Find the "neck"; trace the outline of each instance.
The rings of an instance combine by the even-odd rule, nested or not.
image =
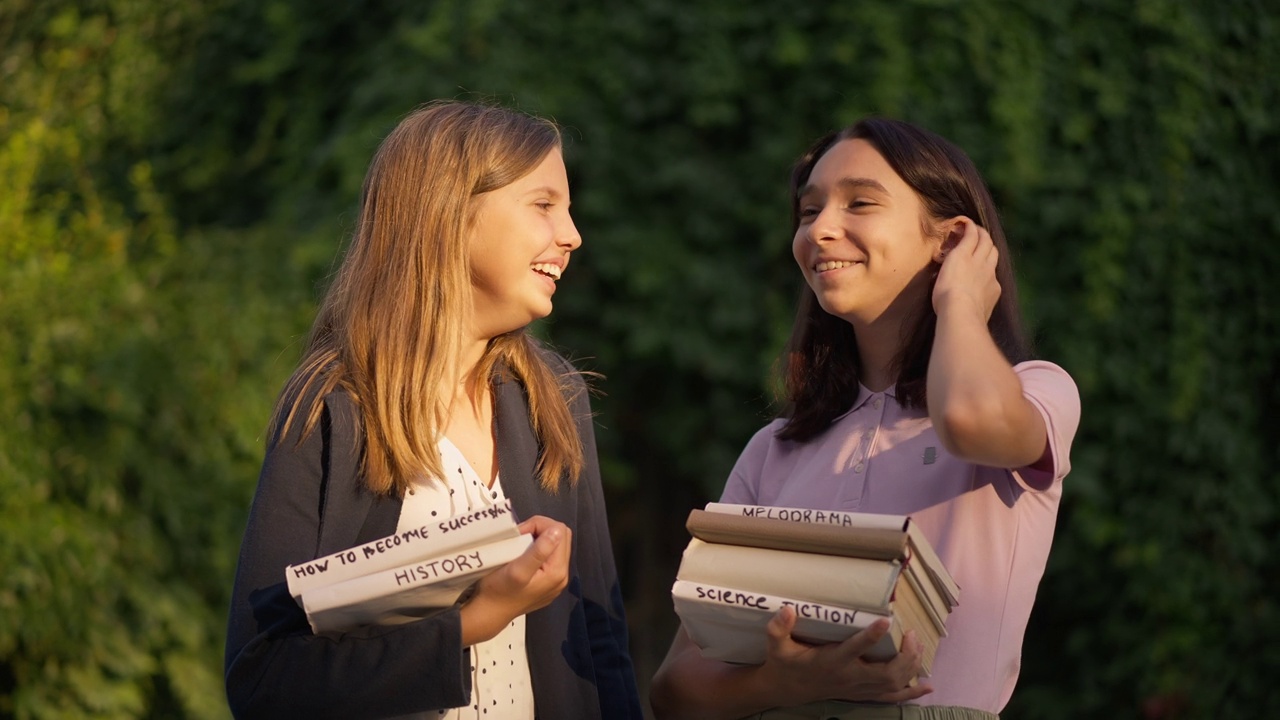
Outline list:
[[[479,364],[488,346],[488,339],[474,339],[464,344],[459,357],[458,376],[454,379],[445,395],[453,398],[454,402],[463,401],[474,409],[486,399],[488,391],[488,379],[479,376]]]
[[[874,392],[881,392],[893,385],[897,378],[893,366],[900,342],[901,327],[899,323],[886,322],[882,319],[871,323],[852,322],[858,349],[859,359],[860,382],[868,389]]]
[[[882,392],[898,381],[898,368],[894,367],[895,360],[907,342],[907,332],[913,331],[919,312],[932,312],[931,307],[924,307],[931,286],[927,280],[926,271],[922,271],[913,280],[886,308],[873,318],[849,317],[845,318],[853,327],[859,354],[860,380],[865,387],[874,392]]]

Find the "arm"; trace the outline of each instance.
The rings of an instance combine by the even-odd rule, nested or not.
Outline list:
[[[343,395],[326,399],[322,422],[300,447],[298,426],[272,444],[265,460],[242,545],[232,602],[227,641],[226,682],[229,704],[236,717],[381,717],[465,704],[471,695],[458,608],[451,609],[425,620],[392,627],[371,627],[335,638],[313,636],[302,611],[289,594],[284,581],[284,567],[319,556],[323,519],[326,534],[350,526],[353,541],[372,500],[362,491],[356,469],[359,456],[353,406]]]
[[[1047,452],[1047,434],[1042,416],[1023,395],[1021,383],[990,335],[987,324],[1001,291],[994,272],[999,255],[987,231],[964,217],[953,232],[964,232],[955,246],[945,257],[933,293],[933,305],[938,318],[927,378],[927,392],[930,417],[938,435],[948,452],[970,462],[991,467],[1014,468],[1029,466],[1041,461]]]
[[[840,643],[817,646],[797,642],[790,637],[796,621],[795,611],[785,607],[768,624],[769,652],[764,664],[756,666],[733,665],[705,658],[681,627],[652,683],[650,699],[656,717],[666,720],[726,720],[743,717],[775,707],[789,707],[826,699],[898,703],[923,696],[932,690],[925,685],[908,686],[920,671],[921,643],[910,633],[904,641],[904,649],[891,661],[881,663],[864,661],[860,657],[888,631],[888,623],[882,621]]]

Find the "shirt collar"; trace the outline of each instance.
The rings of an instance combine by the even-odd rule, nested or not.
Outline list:
[[[859,382],[858,387],[858,393],[857,397],[849,409],[835,419],[838,420],[860,409],[874,397],[877,395],[882,395],[891,398],[896,402],[896,384],[890,386],[880,393],[875,393],[870,390]]]

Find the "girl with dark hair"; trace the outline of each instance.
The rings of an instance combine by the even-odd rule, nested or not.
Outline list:
[[[793,254],[806,281],[784,364],[785,412],[753,437],[731,473],[720,500],[731,503],[911,515],[963,590],[927,678],[919,678],[921,643],[909,632],[897,657],[882,663],[859,658],[889,630],[881,621],[841,643],[813,647],[791,638],[796,614],[785,608],[768,625],[769,654],[762,666],[737,666],[705,659],[682,629],[653,681],[651,700],[661,718],[916,718],[922,720],[990,720],[1006,705],[1017,680],[1023,636],[1049,552],[1062,486],[1080,413],[1078,391],[1066,371],[1051,363],[1033,359],[1023,333],[1008,249],[991,196],[969,158],[949,141],[908,123],[872,117],[821,139],[799,160],[792,174]]]
[[[557,282],[581,240],[569,213],[570,197],[559,132],[552,123],[504,108],[441,101],[411,112],[382,142],[366,175],[354,237],[318,314],[303,359],[281,395],[242,546],[226,644],[226,686],[231,710],[238,718],[638,718],[642,716],[627,644],[627,630],[610,543],[585,383],[569,363],[533,340],[525,326],[550,313]],[[525,554],[483,578],[459,604],[428,617],[331,636],[316,636],[286,587],[284,568],[456,514],[481,509],[508,499],[534,541]]]

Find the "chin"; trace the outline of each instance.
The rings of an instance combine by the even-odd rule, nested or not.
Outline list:
[[[529,308],[527,312],[521,314],[520,318],[512,317],[511,322],[512,326],[511,331],[524,328],[537,321],[548,317],[551,313],[551,306],[543,308]]]
[[[835,301],[831,298],[825,297],[821,294],[816,294],[819,307],[827,313],[836,317],[845,318],[851,313],[851,308],[846,304]]]
[[[552,313],[553,307],[549,302],[543,307],[533,308],[530,313],[530,322],[542,319],[547,317]]]

